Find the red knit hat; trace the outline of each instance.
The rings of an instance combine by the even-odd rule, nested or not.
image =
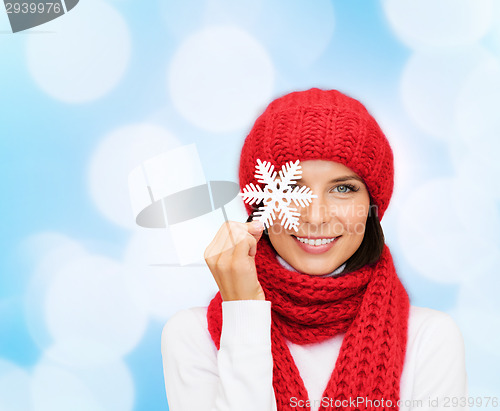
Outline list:
[[[271,102],[265,110],[258,118],[245,140],[241,153],[239,169],[239,183],[241,189],[251,182],[255,182],[254,173],[257,158],[271,162],[278,171],[287,161],[302,161],[318,159],[334,161],[345,165],[362,177],[374,202],[378,209],[378,215],[381,220],[392,196],[394,181],[393,153],[387,139],[376,121],[359,101],[336,90],[324,90],[313,88],[305,91],[296,91],[283,96]],[[253,211],[251,205],[244,203],[249,214]]]

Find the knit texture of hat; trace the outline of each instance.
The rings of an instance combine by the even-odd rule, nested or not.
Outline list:
[[[263,161],[269,161],[278,169],[289,161],[302,161],[319,159],[337,162],[350,168],[363,179],[378,211],[379,220],[383,218],[393,192],[394,178],[393,153],[388,141],[378,124],[362,103],[336,90],[324,90],[313,88],[308,90],[292,92],[271,102],[257,120],[245,140],[241,153],[239,169],[239,182],[241,189],[254,180],[254,171],[257,158]],[[245,204],[248,213],[253,212],[250,204]]]

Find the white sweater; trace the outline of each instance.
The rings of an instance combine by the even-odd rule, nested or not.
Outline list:
[[[162,331],[161,346],[166,392],[170,411],[276,411],[276,404],[272,382],[273,376],[273,362],[271,348],[271,302],[258,300],[222,301],[223,324],[219,352],[215,347],[208,330],[206,317],[207,307],[196,307],[178,312],[168,320]],[[458,327],[448,314],[428,308],[410,306],[406,355],[400,383],[400,411],[467,410],[467,381],[463,338]],[[308,393],[312,411],[317,411],[322,401],[322,395],[331,376],[345,334],[340,334],[321,343],[299,345],[286,341]],[[292,407],[300,405],[292,396],[289,403]],[[336,399],[323,399],[330,402]]]

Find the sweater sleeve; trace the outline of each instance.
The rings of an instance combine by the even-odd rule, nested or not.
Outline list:
[[[276,402],[272,383],[273,375],[273,362],[271,348],[271,301],[243,300],[222,302],[223,323],[220,348],[218,352],[206,326],[206,321],[201,321],[194,309],[184,310],[177,313],[167,322],[162,331],[161,346],[166,393],[170,411],[248,411],[246,410],[276,411]]]
[[[451,316],[445,313],[435,311],[439,314],[428,319],[422,327],[418,349],[411,409],[420,411],[425,410],[433,411],[442,410],[468,411],[467,401],[468,387],[465,360],[465,354],[463,338],[461,332]]]

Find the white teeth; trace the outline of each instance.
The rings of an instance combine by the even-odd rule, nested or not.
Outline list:
[[[306,238],[296,237],[297,239],[303,243],[316,246],[326,244],[331,242],[335,240],[335,238],[331,238],[315,239],[310,239]]]

